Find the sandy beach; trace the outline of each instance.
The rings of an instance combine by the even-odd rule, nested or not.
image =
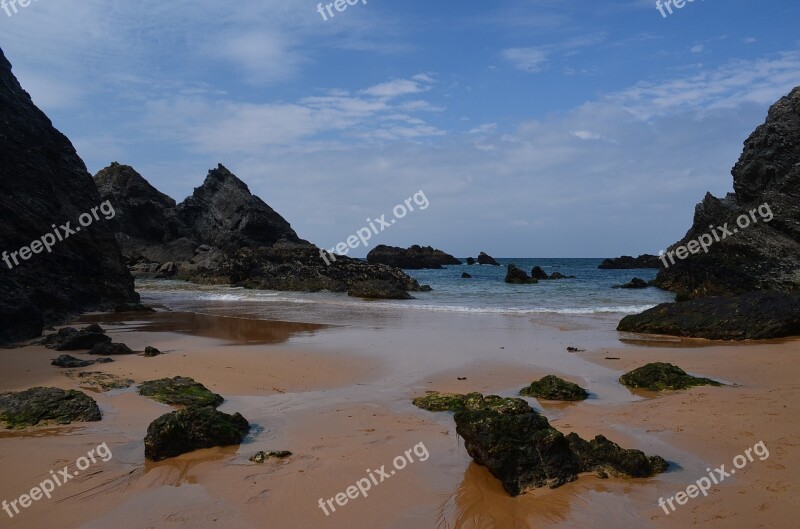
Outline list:
[[[698,341],[620,341],[612,316],[544,318],[414,313],[387,325],[319,325],[161,312],[151,316],[86,315],[79,325],[99,320],[113,338],[138,351],[151,344],[166,353],[160,357],[126,356],[81,371],[100,371],[141,382],[164,377],[189,376],[226,397],[220,411],[241,413],[255,426],[242,446],[198,451],[156,464],[144,460],[143,439],[149,422],[174,408],[138,396],[133,388],[107,392],[85,389],[101,406],[103,422],[0,432],[0,499],[13,500],[37,485],[50,471],[71,464],[93,447],[106,442],[114,457],[98,464],[10,520],[3,514],[5,527],[124,528],[210,527],[247,528],[443,528],[650,527],[679,528],[695,526],[718,528],[791,527],[800,511],[795,473],[798,463],[800,388],[797,363],[798,341],[732,345]],[[647,480],[600,479],[587,474],[564,486],[510,498],[488,471],[472,462],[456,434],[451,414],[426,412],[412,406],[410,400],[428,390],[491,393],[509,396],[544,374],[556,374],[587,387],[592,398],[579,404],[529,401],[560,430],[590,438],[599,433],[622,445],[665,457],[672,464],[669,472]],[[49,364],[56,353],[37,345],[0,352],[0,391],[42,386],[79,389],[80,384]],[[659,394],[632,393],[615,381],[621,373],[652,361],[670,361],[695,374],[712,377],[730,385]],[[770,456],[749,463],[735,475],[667,515],[658,505],[659,497],[671,497],[715,469],[762,440]],[[414,462],[326,517],[317,501],[334,497],[368,474],[422,443],[429,457]],[[256,465],[247,459],[260,450],[291,450],[292,458]],[[568,345],[587,350],[577,354],[565,352]]]

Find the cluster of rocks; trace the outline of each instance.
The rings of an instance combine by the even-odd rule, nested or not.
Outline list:
[[[547,280],[570,279],[575,278],[575,276],[566,276],[558,272],[555,272],[549,275],[539,266],[534,266],[530,276],[523,270],[519,268],[513,263],[510,263],[507,268],[507,274],[505,278],[505,283],[516,284],[533,284],[537,283],[541,280]]]
[[[430,391],[412,401],[415,406],[433,412],[454,412],[457,433],[464,439],[464,446],[475,462],[485,467],[496,477],[511,496],[517,496],[535,488],[546,487],[554,488],[575,480],[580,473],[593,472],[602,479],[610,476],[633,478],[648,477],[667,470],[668,464],[661,456],[648,456],[639,450],[622,448],[601,435],[587,441],[574,433],[565,435],[550,425],[548,420],[521,398],[505,398],[494,395],[485,396],[479,393],[452,394]],[[692,377],[676,366],[663,363],[654,363],[621,375],[620,383],[633,388],[644,388],[656,391],[683,389],[700,385],[722,385],[712,379]],[[589,396],[586,389],[551,375],[546,376],[520,391],[522,395],[550,400],[573,401],[585,400]]]
[[[500,266],[500,264],[492,257],[484,252],[480,252],[480,253],[477,259],[469,257],[465,260],[468,265],[476,265],[474,264],[483,265]]]

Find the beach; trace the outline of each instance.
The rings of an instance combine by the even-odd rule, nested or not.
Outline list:
[[[157,463],[144,461],[143,440],[149,423],[172,408],[137,395],[134,388],[106,392],[88,391],[103,411],[103,422],[0,432],[1,499],[13,500],[37,485],[50,472],[76,460],[92,447],[105,442],[114,455],[58,489],[50,500],[40,501],[4,522],[5,527],[126,528],[206,527],[255,528],[397,528],[686,527],[695,524],[714,528],[790,527],[800,511],[792,470],[798,463],[798,341],[725,344],[695,340],[644,341],[614,331],[619,315],[488,314],[416,310],[395,312],[391,317],[379,310],[352,311],[338,324],[320,313],[317,322],[256,319],[240,304],[209,301],[204,314],[163,311],[155,314],[85,314],[75,327],[98,321],[113,339],[139,351],[153,345],[165,353],[155,358],[124,356],[112,363],[80,369],[117,375],[139,383],[163,377],[190,376],[226,399],[220,411],[241,413],[255,426],[241,446],[202,450]],[[486,469],[472,462],[456,433],[451,414],[415,409],[410,400],[429,390],[514,396],[520,388],[549,373],[586,386],[592,397],[580,403],[531,402],[558,430],[591,439],[599,433],[625,447],[663,456],[671,463],[669,472],[646,479],[600,479],[590,474],[556,489],[539,489],[512,499]],[[58,354],[39,345],[2,351],[0,392],[39,386],[79,389],[79,384],[48,363]],[[656,360],[675,363],[691,374],[710,377],[729,385],[658,394],[630,391],[616,382],[623,372]],[[737,474],[667,515],[658,505],[659,498],[671,497],[721,465],[760,441],[769,449],[769,458],[753,460]],[[333,498],[379,467],[394,468],[393,460],[422,443],[430,457],[418,459],[368,491],[326,515],[318,500]],[[261,450],[290,450],[292,457],[256,465],[248,458]],[[568,353],[566,347],[578,347],[586,352]],[[308,320],[318,313],[306,308]]]

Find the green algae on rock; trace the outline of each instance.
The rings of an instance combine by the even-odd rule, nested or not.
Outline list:
[[[528,409],[529,405],[522,399],[516,398],[505,398],[494,395],[485,396],[476,392],[465,394],[453,394],[428,391],[425,396],[416,398],[412,401],[415,406],[428,411],[448,411],[455,412],[467,410],[477,410],[490,409],[502,412],[504,410],[521,410]]]
[[[20,429],[44,423],[67,424],[75,422],[94,422],[102,420],[101,413],[95,401],[90,397],[79,391],[54,388],[35,387],[21,392],[0,393],[0,424],[10,429]]]
[[[552,375],[548,375],[533,383],[529,386],[520,390],[520,395],[549,400],[568,401],[576,401],[588,399],[589,394],[585,389],[574,383],[566,381],[558,377]]]
[[[675,365],[668,363],[657,362],[648,364],[624,374],[620,377],[619,382],[628,387],[646,389],[654,391],[685,389],[696,386],[708,385],[715,386],[722,386],[723,384],[707,378],[693,377]]]
[[[217,407],[224,402],[223,397],[210,391],[203,385],[190,378],[177,376],[173,378],[167,378],[145,382],[139,386],[139,394],[169,405],[186,406],[196,405]]]
[[[259,451],[253,456],[249,458],[250,461],[258,464],[262,464],[269,458],[283,459],[293,456],[292,452],[288,451],[268,451],[270,452]]]

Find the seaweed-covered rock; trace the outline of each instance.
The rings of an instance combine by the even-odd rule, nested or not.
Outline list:
[[[192,406],[185,409],[163,415],[150,424],[144,441],[146,459],[154,461],[159,461],[199,449],[240,444],[249,431],[250,426],[247,420],[240,414],[228,415],[208,406]]]
[[[769,339],[800,335],[800,292],[786,293],[771,291],[758,291],[731,297],[711,297],[674,303],[664,303],[637,315],[630,315],[623,318],[618,326],[618,331],[703,338],[717,340]]]
[[[477,263],[482,265],[486,265],[501,266],[495,259],[484,252],[480,252],[479,256],[477,259]]]
[[[642,451],[633,449],[624,449],[601,435],[596,436],[592,441],[586,441],[574,433],[570,433],[567,438],[571,449],[579,461],[583,472],[595,472],[602,476],[607,475],[619,477],[642,478],[666,471],[669,464],[660,456],[646,456]]]
[[[620,377],[619,382],[624,385],[633,388],[640,388],[658,391],[684,389],[696,386],[708,385],[715,386],[722,386],[719,382],[706,378],[700,378],[689,375],[680,368],[672,364],[658,362],[648,364],[624,374]]]
[[[54,388],[37,387],[20,392],[0,393],[0,423],[9,428],[23,428],[43,423],[69,424],[75,422],[93,422],[102,420],[101,413],[95,401],[90,397],[79,391]]]
[[[82,388],[91,389],[97,389],[101,391],[108,391],[127,388],[135,384],[134,380],[120,377],[119,376],[100,372],[69,372],[65,374],[71,379],[77,381]]]
[[[63,328],[56,332],[45,337],[42,342],[47,347],[58,351],[71,350],[88,350],[99,344],[110,343],[112,339],[106,335],[104,330],[98,324],[92,324],[80,330],[70,327]]]
[[[521,395],[549,400],[570,401],[576,401],[588,399],[589,394],[585,389],[574,383],[566,381],[558,377],[552,375],[548,375],[535,382],[520,391]]]
[[[413,299],[409,293],[399,288],[394,284],[388,281],[380,280],[368,280],[364,281],[360,281],[352,285],[348,291],[348,295],[352,297],[357,297],[371,299],[395,299],[402,300]]]
[[[177,376],[173,378],[167,378],[145,382],[139,386],[139,394],[165,404],[181,406],[206,406],[217,407],[224,402],[223,397],[210,391],[203,385],[190,378]]]
[[[51,365],[62,368],[78,368],[87,367],[92,365],[96,362],[92,360],[81,360],[70,355],[61,355],[56,359],[51,362]]]
[[[507,274],[505,278],[505,283],[516,284],[531,284],[538,283],[538,279],[530,277],[524,270],[518,268],[515,264],[512,263],[508,265]]]
[[[100,343],[94,346],[88,353],[89,355],[108,356],[131,355],[136,353],[126,345],[121,343],[111,343],[107,342],[105,343]]]
[[[292,452],[286,451],[272,451],[268,452],[260,451],[253,456],[249,458],[250,461],[259,464],[263,464],[268,458],[284,459],[293,455]]]
[[[147,346],[144,351],[144,356],[149,358],[158,356],[162,354],[162,352],[156,348],[151,346]]]
[[[454,412],[466,410],[483,410],[487,409],[496,411],[511,410],[527,410],[531,408],[523,399],[515,398],[505,398],[494,395],[484,396],[479,393],[459,394],[441,393],[433,391],[428,391],[425,396],[416,398],[412,401],[415,406],[428,411],[449,411]]]

